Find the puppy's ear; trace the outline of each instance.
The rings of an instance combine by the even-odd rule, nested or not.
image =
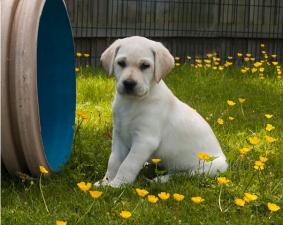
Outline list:
[[[155,79],[157,83],[160,82],[161,78],[168,73],[169,73],[174,66],[175,64],[174,57],[170,54],[169,50],[162,45],[162,44],[158,42],[154,42],[153,45],[153,51],[155,63],[155,67],[154,72]]]
[[[109,46],[102,54],[100,60],[103,67],[110,76],[113,72],[114,68],[114,61],[118,51],[120,47],[121,41],[122,40],[118,39]]]

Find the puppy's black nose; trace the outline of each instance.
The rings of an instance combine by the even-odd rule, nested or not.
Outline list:
[[[137,84],[137,82],[133,80],[129,79],[128,80],[124,80],[123,83],[123,84],[125,88],[126,89],[130,91],[134,89],[134,88]]]

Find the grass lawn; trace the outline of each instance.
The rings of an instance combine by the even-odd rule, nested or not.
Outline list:
[[[106,169],[111,147],[111,132],[112,128],[111,113],[111,104],[115,89],[114,77],[109,77],[99,70],[94,72],[84,70],[78,74],[77,83],[77,111],[84,112],[76,120],[76,134],[73,153],[69,162],[61,173],[42,178],[42,188],[50,214],[46,210],[40,191],[38,180],[31,180],[22,181],[16,178],[11,178],[2,168],[2,187],[1,191],[2,203],[2,223],[8,225],[25,224],[55,224],[55,220],[64,220],[71,224],[101,225],[128,224],[172,225],[179,224],[207,224],[211,225],[234,224],[254,225],[271,224],[278,225],[283,223],[283,182],[283,140],[283,80],[277,77],[272,66],[265,69],[265,79],[260,79],[259,73],[241,72],[240,68],[232,67],[221,71],[210,68],[196,68],[186,65],[181,65],[173,70],[164,80],[177,97],[194,108],[208,121],[218,138],[229,161],[229,170],[220,176],[226,176],[230,181],[227,186],[218,184],[217,179],[204,176],[189,177],[184,175],[175,176],[167,183],[163,184],[155,183],[148,183],[142,174],[135,183],[119,189],[106,188],[99,188],[103,193],[100,198],[93,200],[88,192],[82,192],[76,184],[81,181],[93,182],[102,178]],[[161,192],[178,193],[185,196],[184,200],[178,202],[171,197],[166,201],[160,200],[155,204],[147,202],[147,198],[138,197],[134,188],[144,188],[152,194],[156,195]],[[245,192],[256,194],[257,200],[245,203],[243,207],[236,205],[233,201],[237,198],[242,198]],[[259,161],[260,156],[268,157],[267,161],[262,163],[265,169],[261,170],[254,169],[255,161]],[[275,203],[282,208],[276,212],[271,212],[267,207],[268,202]],[[123,210],[129,210],[133,215],[128,219],[122,219],[119,214]],[[191,201],[191,197],[200,196],[206,200],[198,205]],[[269,131],[265,129],[267,124],[271,124],[276,129]],[[233,100],[237,105],[229,106],[226,100]],[[238,97],[246,99],[245,103],[239,104]],[[271,119],[266,119],[265,114],[273,114]],[[242,151],[242,157],[239,149],[248,148],[247,152]],[[224,120],[223,126],[218,123],[220,118]],[[268,138],[270,136],[277,139]]]

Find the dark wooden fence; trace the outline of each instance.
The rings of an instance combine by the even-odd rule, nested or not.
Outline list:
[[[277,54],[279,60],[283,61],[283,1],[279,0],[66,0],[75,38],[76,47],[77,51],[91,54],[90,58],[86,59],[85,63],[95,65],[99,62],[99,58],[104,49],[114,40],[118,38],[136,35],[148,37],[163,42],[175,56],[179,56],[184,59],[187,55],[194,56],[201,56],[209,52],[217,52],[222,56],[234,55],[238,52],[251,53],[258,58],[260,53],[259,48],[260,43],[265,43],[267,47],[268,52]]]

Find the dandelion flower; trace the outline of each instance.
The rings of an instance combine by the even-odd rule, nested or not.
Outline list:
[[[137,193],[140,197],[144,197],[150,193],[146,190],[144,189],[135,188],[137,189],[135,189]]]
[[[47,174],[50,172],[43,166],[39,166],[39,169],[42,174]]]
[[[219,71],[223,71],[224,69],[224,67],[223,66],[219,66],[218,69]]]
[[[262,62],[255,62],[254,64],[254,68],[255,66],[256,68],[261,66],[262,64]]]
[[[276,54],[272,54],[271,56],[272,58],[276,58],[278,56]]]
[[[273,203],[268,202],[267,205],[268,209],[272,212],[275,212],[279,210],[280,208],[281,207]]]
[[[223,125],[224,124],[224,120],[222,118],[218,118],[217,121],[217,122],[219,125]]]
[[[214,54],[208,53],[207,56],[209,58],[211,58],[213,55]]]
[[[78,52],[76,54],[77,57],[81,57],[82,55],[82,53]]]
[[[247,52],[246,57],[251,57],[251,55],[252,54],[248,53]]]
[[[264,44],[260,44],[260,47],[263,48],[266,46]]]
[[[235,102],[231,100],[227,100],[227,104],[230,106],[233,106],[237,104]]]
[[[275,129],[275,127],[271,124],[267,124],[265,130],[267,131],[271,131]]]
[[[175,193],[174,192],[173,197],[176,201],[180,201],[184,200],[185,196],[181,194]]]
[[[92,198],[97,199],[100,197],[102,197],[100,196],[104,193],[103,192],[97,191],[89,191],[90,194]]]
[[[267,157],[261,156],[260,155],[259,160],[264,163],[269,159]]]
[[[155,158],[151,159],[152,163],[157,164],[159,164],[161,161],[162,160],[158,158]]]
[[[270,119],[274,116],[271,114],[265,114],[265,117],[268,119]]]
[[[86,53],[84,53],[84,57],[86,57],[86,58],[90,56],[90,54]]]
[[[77,72],[81,71],[80,70],[80,68],[76,67],[75,70]]]
[[[241,53],[237,53],[238,58],[239,57],[242,57],[244,55]]]
[[[233,121],[235,118],[231,116],[230,116],[227,118],[231,121]]]
[[[242,72],[240,73],[244,73],[243,74],[247,72],[248,71],[244,68],[243,67],[240,71]]]
[[[238,98],[239,103],[243,104],[246,100],[245,98]]]
[[[167,200],[170,196],[170,194],[165,192],[162,192],[158,194],[158,197],[163,200]]]
[[[253,73],[257,72],[257,68],[252,68],[251,71]]]
[[[198,154],[198,159],[201,160],[205,160],[205,161],[210,159],[210,157],[208,153],[200,152]]]
[[[150,203],[156,203],[158,201],[158,197],[157,197],[153,195],[148,195],[147,198]]]
[[[249,202],[254,201],[258,198],[257,195],[249,193],[244,193],[244,197],[243,198],[245,202]]]
[[[277,139],[273,137],[267,135],[266,134],[265,139],[268,143],[272,143],[276,141],[277,141]]]
[[[175,66],[178,67],[182,64],[179,63],[175,63]]]
[[[230,60],[234,58],[231,56],[226,57]]]
[[[249,138],[249,140],[250,144],[255,145],[257,145],[259,143],[260,139],[257,137],[256,136]]]
[[[205,201],[205,199],[202,199],[204,198],[197,196],[199,197],[192,197],[191,199],[194,203],[199,204]]]
[[[87,119],[87,114],[85,112],[79,111],[77,113],[77,117],[83,119]]]
[[[177,56],[175,58],[176,61],[180,60],[180,58],[181,57]]]
[[[264,162],[260,161],[255,161],[254,169],[259,170],[263,170],[265,166]]]
[[[243,207],[245,204],[245,200],[238,198],[237,197],[234,201],[234,203],[238,206]]]
[[[260,72],[264,72],[265,68],[262,67],[260,68],[259,69]]]
[[[277,61],[273,61],[272,63],[274,66],[278,65],[278,62]]]
[[[77,183],[77,185],[78,186],[80,190],[85,192],[89,190],[91,188],[92,184],[88,182],[87,183],[85,182],[81,182]]]
[[[242,156],[246,154],[251,150],[249,148],[245,147],[244,147],[239,150],[241,155],[242,155]]]
[[[121,211],[120,214],[121,217],[125,219],[127,219],[131,217],[132,216],[131,212],[127,211]]]
[[[56,221],[56,225],[67,225],[67,222],[66,221],[58,220]]]
[[[217,180],[220,185],[225,185],[223,186],[229,185],[227,184],[231,181],[225,177],[217,177]]]
[[[192,59],[191,56],[187,56],[187,59],[190,60]]]

